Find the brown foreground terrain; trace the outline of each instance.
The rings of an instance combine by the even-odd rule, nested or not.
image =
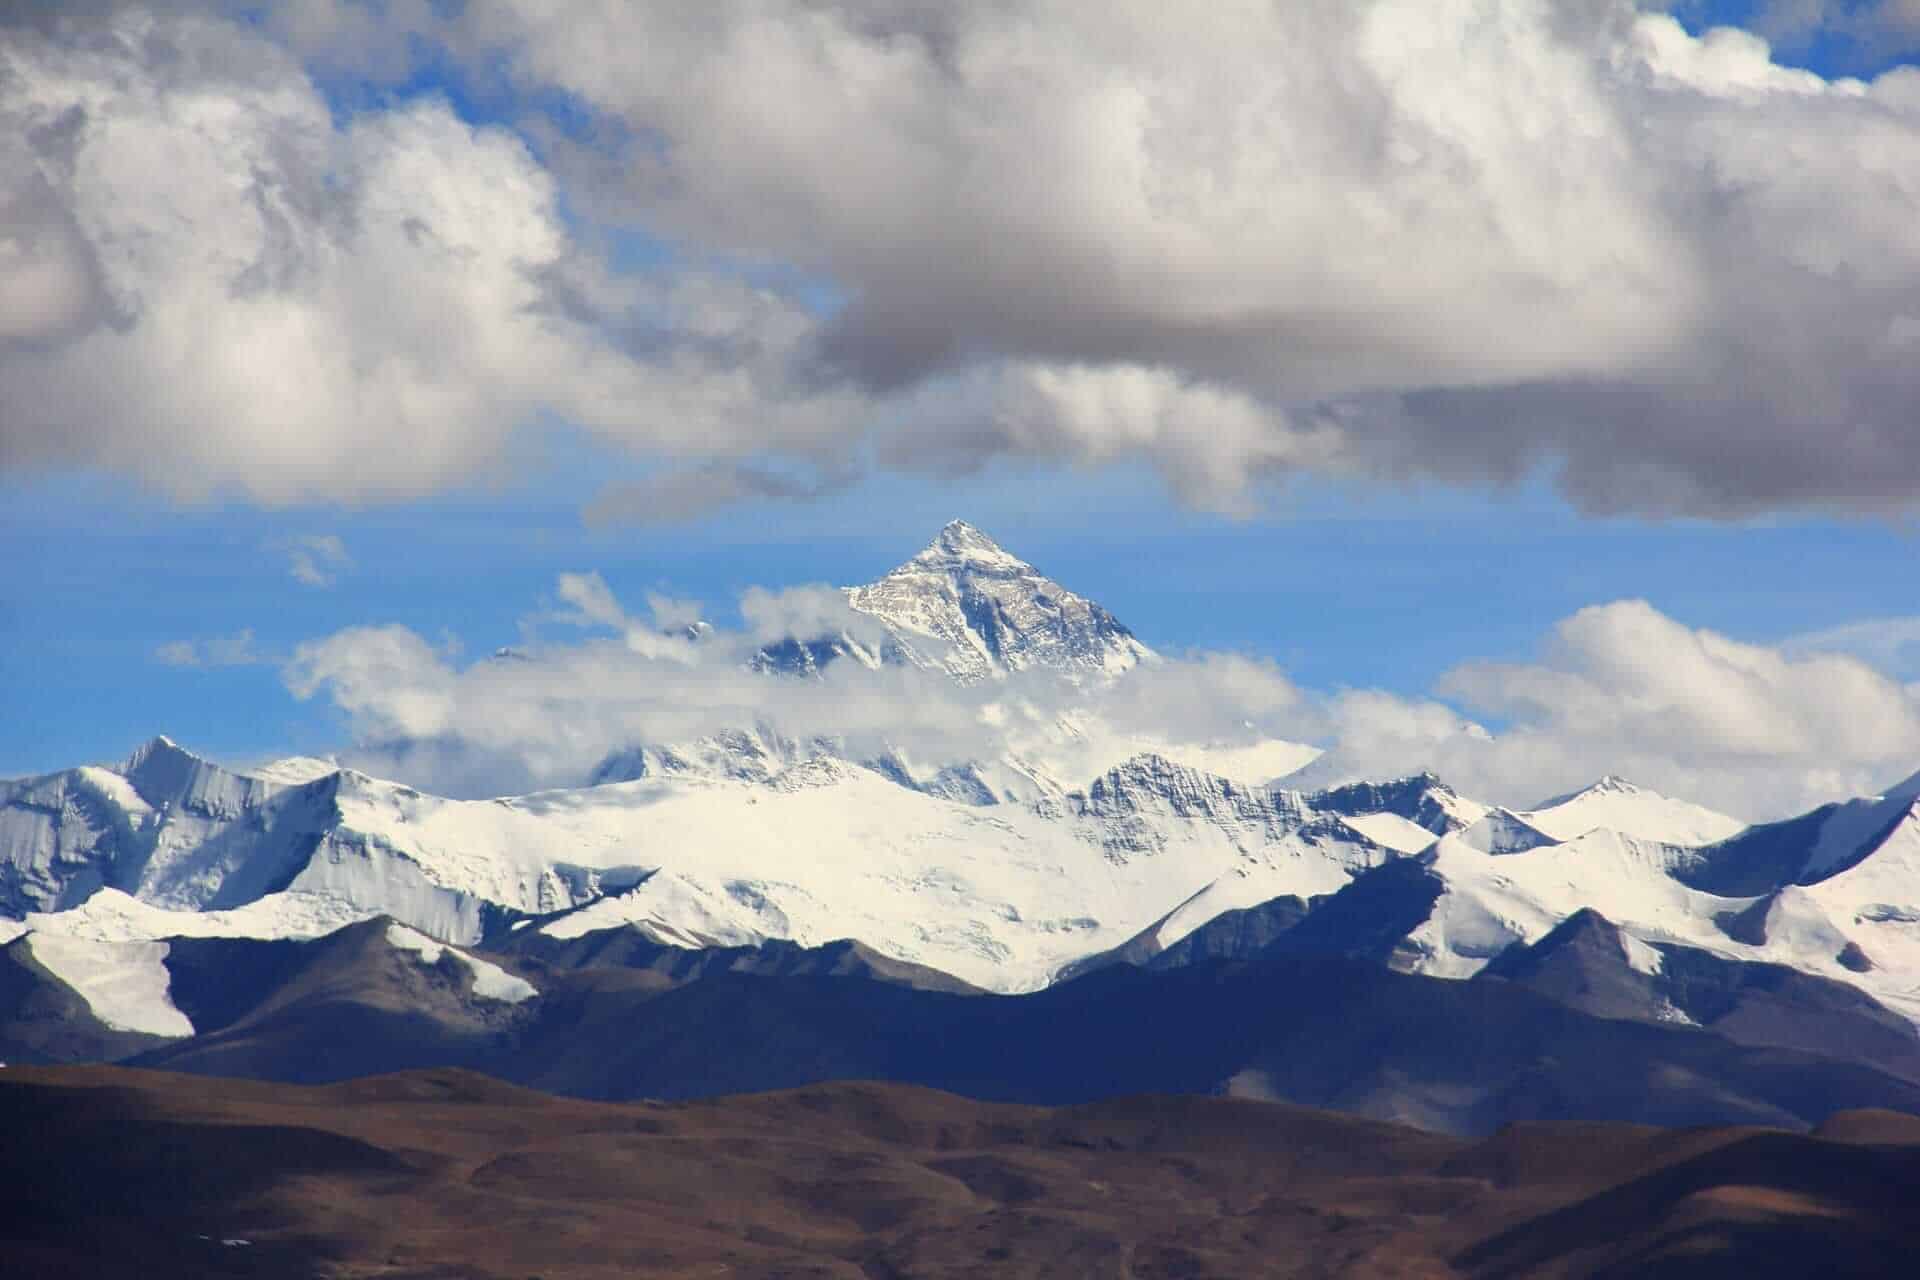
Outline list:
[[[0,1274],[12,1277],[343,1277],[583,1280],[588,1277],[1299,1276],[1912,1276],[1920,1250],[1920,1120],[1886,1113],[1847,1112],[1810,1135],[1755,1128],[1672,1130],[1620,1125],[1524,1125],[1471,1141],[1292,1106],[1222,1099],[1146,1096],[1057,1109],[991,1104],[901,1085],[835,1084],[687,1104],[601,1104],[555,1098],[456,1070],[430,1070],[323,1087],[297,1087],[104,1068],[0,1070]]]

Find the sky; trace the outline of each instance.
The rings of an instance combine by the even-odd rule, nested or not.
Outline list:
[[[1887,785],[1920,767],[1920,605],[1910,587],[1920,463],[1920,3],[1825,0],[1311,0],[1174,14],[1165,5],[731,0],[704,6],[319,0],[275,4],[0,0],[0,757],[0,777],[118,758],[159,731],[225,761],[333,753],[454,792],[566,783],[623,740],[708,726],[685,706],[839,732],[818,702],[724,683],[662,638],[697,614],[745,645],[777,621],[821,623],[819,585],[870,581],[961,517],[1112,612],[1173,661],[1132,710],[1197,739],[1256,730],[1324,746],[1328,768],[1369,775],[1431,767],[1482,797],[1521,805],[1610,771],[1756,819]],[[843,693],[863,732],[905,734],[933,693],[890,687]],[[511,677],[489,656],[509,645],[530,657]]]

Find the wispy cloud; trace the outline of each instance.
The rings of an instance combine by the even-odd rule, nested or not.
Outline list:
[[[1902,616],[1862,620],[1793,636],[1782,643],[1782,649],[1790,654],[1805,655],[1824,653],[1853,655],[1902,679],[1920,679],[1920,616]]]
[[[333,586],[344,572],[351,568],[353,561],[343,541],[338,535],[302,535],[277,545],[288,556],[288,573],[295,581],[309,587],[324,588]]]
[[[154,653],[155,660],[165,665],[186,668],[213,669],[268,664],[279,660],[254,650],[255,635],[252,629],[244,629],[232,634],[202,639],[174,641],[160,646]]]

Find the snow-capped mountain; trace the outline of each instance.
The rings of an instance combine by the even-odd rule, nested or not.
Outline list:
[[[1619,927],[1638,963],[1654,971],[1661,946],[1680,945],[1734,960],[1772,963],[1853,985],[1916,1022],[1920,1020],[1920,816],[1914,796],[1898,793],[1823,808],[1800,819],[1751,829],[1717,844],[1692,849],[1597,827],[1565,841],[1518,838],[1537,831],[1505,811],[1436,841],[1415,858],[1426,900],[1407,916],[1405,877],[1364,874],[1335,898],[1355,918],[1403,917],[1391,963],[1404,971],[1456,978],[1471,977],[1511,946],[1535,943],[1583,908],[1596,910]]]
[[[1552,799],[1516,815],[1523,823],[1555,840],[1567,840],[1597,829],[1612,830],[1631,837],[1685,846],[1703,845],[1728,838],[1746,827],[1742,822],[1704,807],[1651,792],[1611,774],[1581,790]]]
[[[1290,936],[1434,977],[1469,978],[1510,947],[1538,942],[1582,908],[1601,912],[1647,965],[1663,946],[1682,945],[1739,961],[1772,961],[1849,984],[1920,1020],[1920,782],[1757,828],[1612,778],[1525,811],[1480,804],[1430,774],[1303,792],[1268,783],[1312,750],[1280,742],[1185,748],[1106,735],[1092,715],[1067,711],[1054,741],[1024,743],[994,760],[914,762],[894,751],[855,760],[829,740],[798,742],[759,724],[683,746],[640,746],[607,759],[589,786],[477,801],[446,799],[309,758],[232,772],[158,737],[117,767],[90,766],[0,785],[0,945],[23,936],[80,990],[145,992],[156,970],[148,945],[183,938],[313,938],[382,915],[434,946],[470,948],[526,930],[560,945],[608,930],[635,931],[652,945],[692,949],[857,941],[890,963],[924,966],[984,989],[1030,991],[1103,956],[1161,964]],[[776,680],[840,659],[911,663],[973,683],[1041,669],[1100,685],[1155,657],[1104,609],[1050,581],[970,526],[955,522],[913,560],[846,598],[881,629],[858,652],[795,642],[814,667],[773,666]]]
[[[791,636],[759,648],[748,667],[769,676],[816,677],[843,660],[867,668],[906,666],[971,685],[1027,674],[1063,678],[1068,687],[1096,691],[1158,657],[1102,606],[1053,581],[963,520],[947,524],[925,549],[872,583],[840,589],[850,609],[869,624],[825,635]],[[1003,742],[1001,751],[980,758],[915,760],[892,748],[854,753],[834,738],[795,739],[768,723],[749,724],[690,743],[634,743],[604,757],[584,781],[601,784],[672,775],[759,780],[809,759],[836,758],[877,770],[904,786],[968,804],[1053,803],[1104,770],[1140,754],[1158,754],[1231,778],[1263,783],[1297,771],[1321,753],[1312,746],[1253,735],[1220,741],[1190,742],[1114,729],[1085,707],[1068,706]]]
[[[1153,756],[1140,756],[1041,804],[985,806],[948,799],[830,756],[811,757],[760,776],[658,773],[623,783],[483,801],[450,801],[347,770],[292,787],[221,769],[160,738],[117,769],[90,767],[14,785],[0,796],[7,911],[27,928],[123,942],[185,935],[308,936],[379,913],[447,942],[469,946],[505,919],[536,919],[556,937],[633,924],[659,940],[693,948],[786,939],[810,945],[846,937],[993,989],[1030,989],[1075,958],[1116,944],[1173,905],[1218,884],[1234,898],[1325,894],[1398,853],[1309,798],[1243,784]]]
[[[1431,775],[1307,794],[1250,785],[1145,754],[1049,801],[987,806],[944,798],[831,756],[812,757],[753,776],[659,773],[617,784],[483,801],[452,801],[345,770],[294,785],[228,771],[158,738],[117,769],[88,767],[12,785],[0,794],[8,916],[0,940],[23,933],[122,947],[184,936],[309,937],[380,914],[442,942],[467,947],[514,924],[560,940],[631,926],[658,943],[688,948],[858,939],[888,958],[931,967],[991,990],[1031,990],[1087,957],[1127,946],[1151,956],[1222,916],[1280,899],[1325,900],[1369,937],[1390,920],[1393,966],[1445,978],[1468,978],[1511,945],[1536,942],[1581,908],[1598,909],[1630,939],[1778,963],[1850,984],[1920,1018],[1920,817],[1905,792],[1840,805],[1695,850],[1600,828],[1557,842],[1515,814],[1468,801]],[[131,952],[66,963],[113,972],[153,967]],[[1415,881],[1382,873],[1399,862],[1419,871]],[[1410,913],[1408,884],[1427,895]]]
[[[1052,581],[969,523],[957,520],[946,525],[928,547],[873,583],[844,589],[849,607],[881,623],[886,639],[867,643],[847,633],[826,637],[795,637],[762,651],[757,663],[767,669],[807,675],[842,657],[871,665],[901,661],[972,681],[1038,668],[1074,674],[1117,674],[1155,656],[1106,609]]]

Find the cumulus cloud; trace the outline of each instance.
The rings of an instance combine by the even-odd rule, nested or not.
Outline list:
[[[1550,467],[1574,500],[1593,510],[1732,514],[1770,507],[1910,503],[1920,468],[1906,424],[1920,395],[1920,364],[1899,340],[1920,276],[1920,192],[1900,176],[1920,170],[1920,79],[1905,70],[1864,85],[1781,68],[1761,39],[1724,29],[1700,37],[1625,0],[1389,0],[1273,6],[1216,5],[1172,23],[1161,4],[925,6],[848,1],[786,8],[743,2],[704,6],[699,17],[490,8],[482,31],[530,84],[559,84],[635,132],[631,165],[576,175],[609,208],[632,210],[690,243],[787,262],[836,283],[846,298],[824,338],[827,357],[878,393],[986,365],[1025,385],[966,429],[909,431],[894,458],[952,449],[1090,459],[1145,453],[1188,498],[1228,506],[1251,477],[1326,466],[1485,485]]]
[[[729,502],[806,499],[877,465],[959,467],[1000,456],[1080,463],[1145,458],[1188,503],[1241,510],[1264,479],[1308,470],[1495,487],[1543,470],[1590,511],[1730,515],[1785,508],[1905,508],[1919,496],[1920,70],[1833,81],[1782,65],[1760,36],[1724,28],[1697,36],[1635,0],[1354,0],[1208,5],[1174,19],[1158,0],[930,5],[899,0],[721,0],[696,6],[302,2],[291,6],[91,3],[5,29],[0,53],[0,467],[74,463],[124,469],[185,497],[233,490],[266,502],[401,498],[504,473],[513,435],[559,421],[642,458],[651,478],[604,494],[596,520],[676,521]],[[313,77],[399,82],[422,50],[526,107],[479,126],[440,101],[406,97],[336,114]],[[1910,0],[1868,6],[1800,3],[1795,22],[1908,24]],[[614,270],[600,233],[633,231],[664,247],[642,270]]]
[[[301,64],[253,25],[121,6],[98,16],[6,29],[0,44],[0,313],[0,466],[79,464],[124,469],[187,499],[234,491],[267,503],[406,498],[500,472],[512,435],[555,415],[613,442],[669,452],[760,448],[818,431],[831,393],[779,385],[809,323],[802,308],[739,282],[687,272],[666,279],[614,280],[568,236],[556,183],[516,133],[461,121],[443,100],[419,99],[338,119]]]
[[[1330,704],[1329,755],[1315,766],[1318,773],[1357,776],[1430,767],[1473,795],[1521,806],[1611,773],[1751,819],[1781,817],[1845,796],[1873,793],[1910,773],[1920,754],[1920,694],[1853,655],[1746,643],[1674,620],[1643,601],[1622,601],[1584,609],[1555,626],[1533,663],[1466,663],[1445,674],[1435,691],[1444,701],[1409,700],[1383,693],[1342,694]]]

